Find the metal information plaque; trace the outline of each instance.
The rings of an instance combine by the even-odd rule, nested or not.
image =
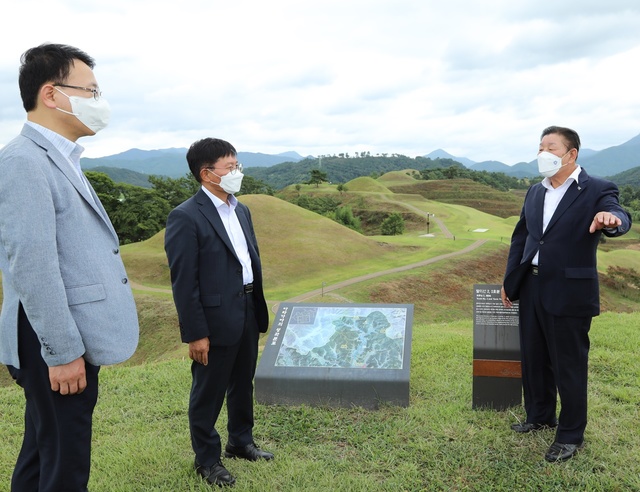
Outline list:
[[[281,303],[256,371],[255,382],[256,401],[266,404],[302,404],[347,407],[354,405],[375,410],[382,402],[402,406],[409,406],[409,382],[413,304],[324,304]]]
[[[510,309],[503,306],[500,295],[501,285],[487,284],[475,284],[474,289],[473,365],[473,408],[485,407],[501,410],[522,403],[521,371],[519,339],[519,307],[517,302]]]

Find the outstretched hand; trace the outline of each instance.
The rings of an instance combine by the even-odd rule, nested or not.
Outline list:
[[[590,226],[589,231],[591,233],[593,233],[604,228],[615,228],[621,225],[622,223],[621,219],[609,212],[605,212],[603,211],[596,214]]]

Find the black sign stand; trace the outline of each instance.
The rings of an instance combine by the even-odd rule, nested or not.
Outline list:
[[[501,285],[485,284],[475,284],[474,289],[473,387],[473,408],[487,408],[502,410],[522,403],[522,391],[519,335],[518,304],[514,303],[512,308],[504,308],[500,295]]]

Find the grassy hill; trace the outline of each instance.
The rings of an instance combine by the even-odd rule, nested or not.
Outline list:
[[[416,180],[412,183],[388,186],[391,192],[404,194],[411,193],[420,194],[427,199],[471,207],[493,215],[505,218],[510,216],[519,215],[522,204],[522,200],[519,196],[509,192],[500,192],[488,186],[466,179],[456,179],[454,180],[442,180],[426,181]]]

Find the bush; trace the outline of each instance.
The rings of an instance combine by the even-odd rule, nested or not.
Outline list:
[[[399,213],[393,213],[382,222],[381,229],[382,235],[400,235],[404,232],[405,226],[404,220]]]

